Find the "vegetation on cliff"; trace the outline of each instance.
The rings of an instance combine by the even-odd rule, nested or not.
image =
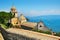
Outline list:
[[[5,28],[7,28],[7,26],[6,26],[8,22],[12,17],[12,14],[10,12],[6,12],[2,11],[0,13],[0,25],[1,25]],[[5,26],[4,27],[4,25],[5,25]]]
[[[37,30],[32,30],[40,33],[42,33],[52,35],[52,32],[51,31],[47,31]],[[58,32],[54,33],[55,36],[59,36],[60,38],[60,32]]]

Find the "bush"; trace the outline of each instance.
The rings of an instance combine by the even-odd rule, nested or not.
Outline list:
[[[1,23],[4,24],[4,20],[1,16],[0,19],[0,25]]]
[[[42,33],[51,34],[51,32],[49,31],[45,31]]]
[[[2,24],[6,26],[6,24],[8,29],[9,25],[8,23],[7,25],[8,21],[12,18],[12,13],[8,12],[6,12],[2,11],[1,13],[0,11],[0,24]]]
[[[51,33],[50,31],[46,31],[38,30],[34,30],[37,32],[48,34],[52,34]]]
[[[0,24],[2,28],[6,29],[8,27],[6,25],[2,24]]]
[[[6,12],[2,11],[1,13],[0,11],[0,17],[4,19],[4,20],[8,20],[12,18],[12,14],[10,12]]]
[[[55,34],[55,36],[59,36],[60,38],[60,32],[59,32]]]
[[[9,28],[13,26],[11,23],[7,23],[6,25],[8,29]]]

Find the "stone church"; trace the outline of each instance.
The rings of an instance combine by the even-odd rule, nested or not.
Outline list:
[[[18,13],[14,5],[11,9],[11,12],[14,17],[12,18],[10,23],[14,26],[12,27],[23,27],[20,25],[24,25],[22,26],[27,27],[39,30],[48,31],[49,30],[42,21],[38,23],[30,22],[29,23],[23,14],[20,15],[20,17],[18,17]]]

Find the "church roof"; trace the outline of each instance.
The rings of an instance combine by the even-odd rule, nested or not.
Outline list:
[[[31,22],[25,22],[23,23],[22,24],[22,25],[33,28],[37,25],[37,23]]]

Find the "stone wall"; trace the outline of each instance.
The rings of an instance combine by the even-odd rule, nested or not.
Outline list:
[[[10,40],[37,40],[39,39],[29,37],[27,36],[16,34],[12,33],[11,32],[7,38]]]
[[[60,37],[55,36],[46,34],[35,32],[26,30],[20,29],[13,28],[15,29],[12,28],[8,29],[8,32],[13,33],[11,38],[11,36],[10,35],[11,39],[12,39],[16,40],[14,39],[19,40],[17,39],[22,40],[60,40]],[[17,34],[19,35],[16,35]]]

